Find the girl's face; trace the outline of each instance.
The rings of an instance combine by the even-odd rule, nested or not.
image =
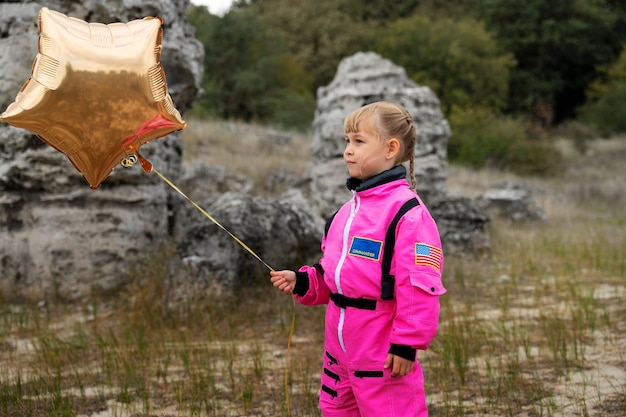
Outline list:
[[[369,178],[393,167],[395,164],[394,158],[389,156],[389,140],[380,138],[373,132],[374,124],[369,120],[363,120],[357,126],[356,132],[346,134],[346,146],[343,156],[348,168],[350,176],[361,180],[365,180]]]

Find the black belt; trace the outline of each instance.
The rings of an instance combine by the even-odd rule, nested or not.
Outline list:
[[[360,309],[369,310],[376,310],[376,300],[372,299],[358,298],[353,298],[347,297],[341,294],[334,293],[330,293],[330,298],[337,306],[341,308],[352,307]]]

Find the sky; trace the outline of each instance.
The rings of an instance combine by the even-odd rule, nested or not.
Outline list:
[[[223,15],[228,9],[233,1],[234,0],[191,0],[191,3],[198,5],[202,5],[207,6],[210,13],[217,15]]]

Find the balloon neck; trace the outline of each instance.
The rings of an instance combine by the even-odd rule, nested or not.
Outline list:
[[[152,163],[143,157],[139,154],[137,154],[139,161],[145,173],[151,173],[153,169],[153,167]]]

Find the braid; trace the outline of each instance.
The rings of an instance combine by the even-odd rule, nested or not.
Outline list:
[[[409,175],[411,187],[412,190],[417,193],[417,183],[414,172],[415,164],[415,156],[416,134],[416,129],[414,121],[409,112],[405,108],[402,108],[407,125],[404,136],[404,144],[405,148],[403,160],[409,160]]]
[[[409,172],[411,187],[412,190],[417,193],[417,183],[416,178],[414,172],[414,168],[415,164],[414,157],[415,152],[413,147],[411,153],[411,157],[409,160]]]

